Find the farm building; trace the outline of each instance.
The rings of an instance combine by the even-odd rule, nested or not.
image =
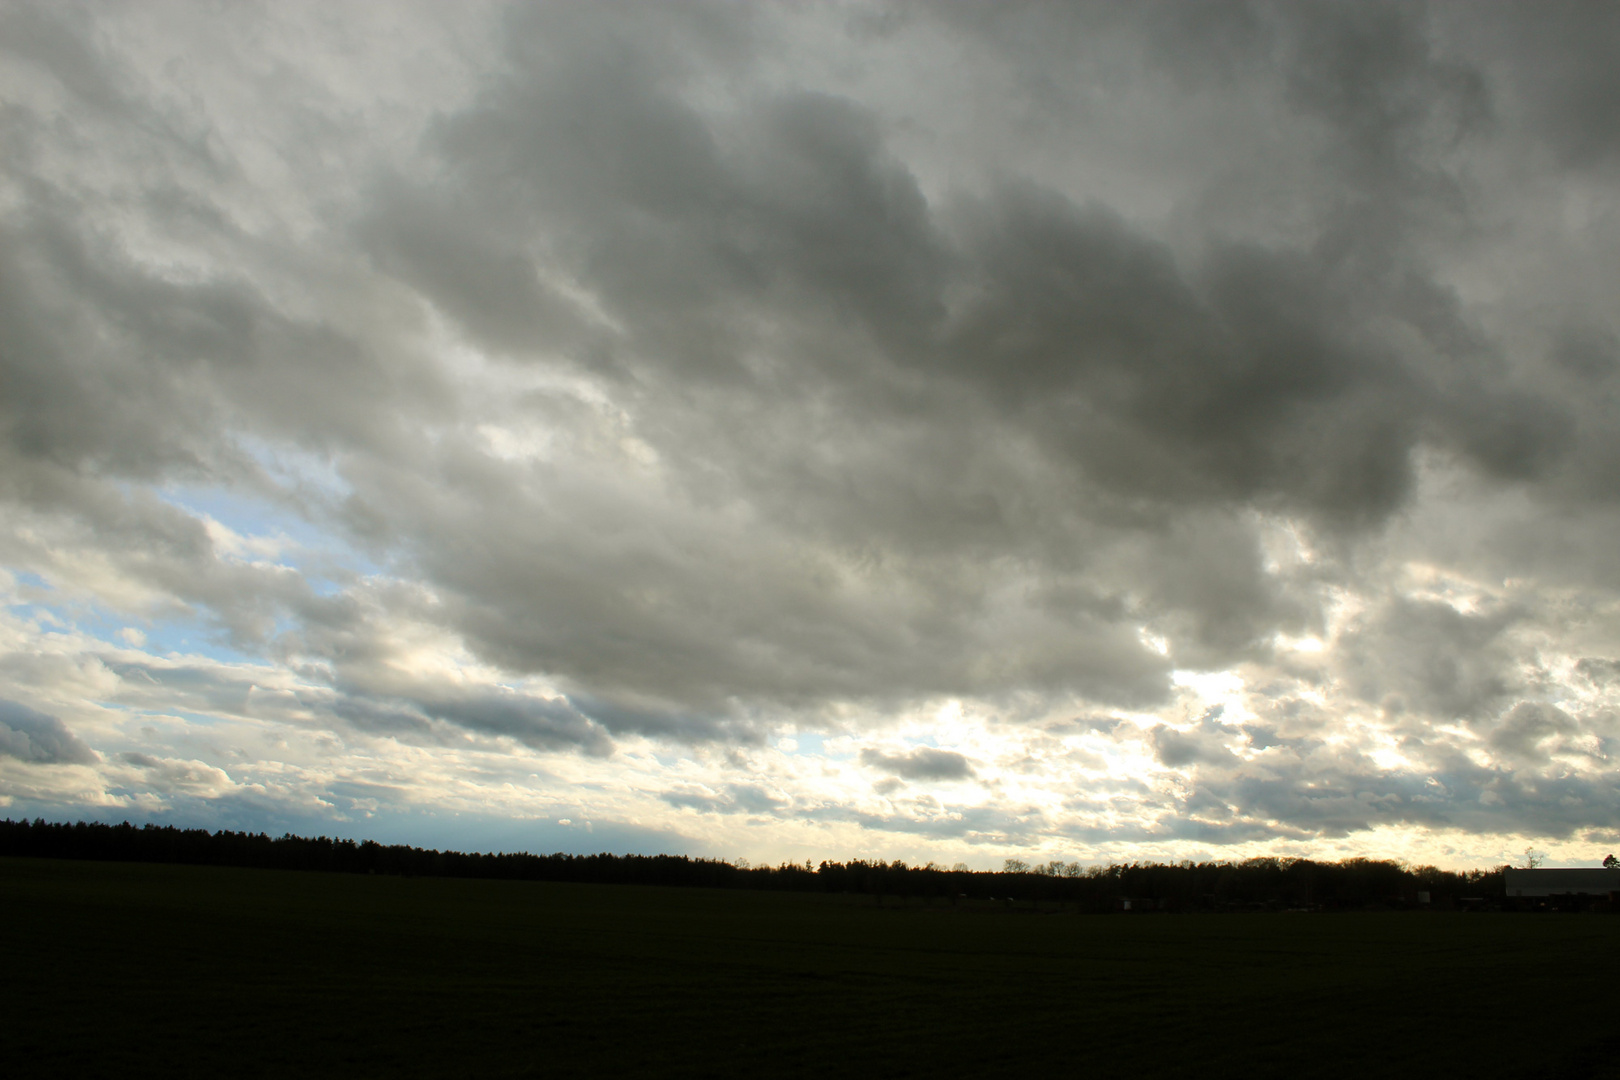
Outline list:
[[[1571,869],[1521,869],[1507,868],[1504,875],[1506,896],[1510,899],[1538,899],[1559,896],[1580,896],[1603,897],[1620,892],[1620,869],[1581,868]]]

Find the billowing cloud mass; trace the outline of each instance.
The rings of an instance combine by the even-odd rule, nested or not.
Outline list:
[[[759,859],[866,856],[969,861],[1375,854],[1474,866],[1535,846],[1575,863],[1620,840],[1620,647],[1620,127],[1613,122],[1620,7],[1581,3],[704,4],[79,4],[0,6],[0,676],[0,811],[336,833],[471,847],[675,850]]]
[[[56,718],[33,710],[14,702],[0,700],[0,754],[25,762],[42,763],[91,763],[97,756]]]

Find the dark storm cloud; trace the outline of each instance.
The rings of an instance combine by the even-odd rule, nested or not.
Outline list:
[[[1407,194],[1448,199],[1456,194],[1451,177],[1429,163],[1435,154],[1490,122],[1493,102],[1483,74],[1470,64],[1440,55],[1432,34],[1430,13],[1419,6],[1379,1],[1367,4],[1285,8],[1280,11],[1289,45],[1286,78],[1293,106],[1331,125],[1337,136],[1329,151],[1346,181],[1368,193],[1397,189]]]
[[[469,205],[448,205],[395,181],[377,190],[370,215],[357,226],[356,235],[383,270],[416,288],[485,348],[521,358],[540,348],[566,354],[605,357],[610,340],[559,293],[539,278],[531,251],[516,237]]]
[[[1410,496],[1413,454],[1425,438],[1456,447],[1500,476],[1533,477],[1559,458],[1567,439],[1559,406],[1501,381],[1446,290],[1389,236],[1366,250],[1386,205],[1429,198],[1421,179],[1435,144],[1471,135],[1484,106],[1476,77],[1430,54],[1421,19],[1387,7],[1364,19],[1325,9],[1320,19],[1283,18],[1292,44],[1278,75],[1298,109],[1345,132],[1350,160],[1321,166],[1371,201],[1324,216],[1314,245],[1293,247],[1219,242],[1194,266],[1111,210],[1015,179],[933,204],[888,146],[876,115],[855,101],[788,92],[717,117],[685,101],[682,64],[615,27],[562,20],[542,57],[517,44],[513,75],[474,110],[446,122],[439,136],[454,180],[368,232],[390,252],[426,226],[492,240],[497,221],[534,221],[533,244],[578,273],[620,332],[587,332],[553,308],[515,247],[474,257],[485,268],[516,258],[503,286],[473,289],[487,313],[474,312],[456,275],[423,286],[476,335],[568,351],[595,370],[634,371],[653,385],[695,378],[766,414],[781,407],[784,381],[876,423],[905,423],[921,409],[970,447],[976,427],[1033,439],[1056,472],[1132,503],[1248,505],[1307,512],[1329,527],[1376,525]],[[1015,551],[1037,535],[1006,518],[1011,500],[1052,498],[1058,491],[986,491],[989,527],[947,520],[924,541],[913,531],[948,499],[970,495],[974,477],[950,493],[923,488],[937,447],[923,442],[853,464],[835,495],[819,476],[741,469],[727,485],[757,510],[812,506],[829,541],[877,547],[900,576],[916,575],[906,556],[933,548],[958,559],[986,543]],[[1306,613],[1266,595],[1259,577],[1245,596],[1227,569],[1200,575],[1197,589],[1165,589],[1181,560],[1170,557],[1132,584],[1162,594],[1171,619],[1190,614],[1188,648],[1213,644],[1212,663]],[[508,664],[555,666],[562,656],[494,604],[463,626]],[[679,475],[694,452],[747,462],[756,448],[746,427],[716,443],[667,415],[648,434]],[[493,551],[493,561],[435,573],[480,598],[499,594],[469,574],[506,582],[534,572]],[[744,358],[786,335],[788,374],[751,372]],[[897,472],[910,478],[897,499],[865,506],[857,493]],[[1417,337],[1440,366],[1404,355],[1378,327]],[[445,260],[417,259],[408,274],[446,274],[460,256],[448,241]],[[1128,700],[1092,672],[1074,672],[1078,686]],[[539,581],[510,595],[538,599],[556,590]],[[603,83],[609,56],[637,59]],[[600,610],[585,622],[622,626],[620,615]],[[1307,59],[1321,49],[1333,60],[1319,71]],[[684,664],[685,681],[715,667]]]
[[[1175,769],[1197,762],[1233,762],[1233,755],[1225,744],[1236,733],[1217,722],[1222,712],[1219,707],[1205,714],[1196,726],[1185,732],[1163,725],[1156,726],[1151,733],[1155,755],[1162,764]]]
[[[513,692],[469,692],[453,687],[420,682],[411,697],[380,695],[376,690],[338,684],[339,696],[325,705],[333,713],[364,731],[429,745],[447,741],[445,731],[434,729],[435,722],[451,725],[451,732],[464,738],[464,733],[508,738],[532,748],[551,750],[578,750],[594,756],[609,756],[614,748],[607,731],[564,699]]]
[[[1599,382],[1620,368],[1620,339],[1613,331],[1603,327],[1576,324],[1565,327],[1555,340],[1551,357],[1556,364],[1585,380]]]
[[[871,748],[862,749],[859,761],[865,766],[887,772],[904,779],[913,780],[965,780],[974,778],[974,770],[966,757],[957,752],[928,747],[919,747],[904,753],[890,754]]]
[[[474,731],[511,737],[532,746],[547,748],[580,748],[589,753],[602,754],[611,752],[611,743],[603,732],[566,702],[511,695],[479,695],[458,700],[437,700],[419,703],[423,712],[435,719],[440,719]]]
[[[1275,497],[1347,519],[1378,518],[1399,502],[1406,492],[1413,421],[1385,405],[1405,398],[1407,376],[1353,346],[1340,322],[1343,311],[1310,259],[1240,248],[1215,256],[1204,296],[1184,277],[1167,248],[1141,235],[1105,209],[1077,207],[1056,194],[1012,189],[991,200],[977,225],[978,295],[952,345],[959,370],[1031,417],[1056,452],[1108,487],[1131,496],[1190,502]]]
[[[822,369],[824,390],[883,378],[883,359],[910,371],[962,379],[1041,434],[1059,460],[1132,497],[1246,499],[1272,496],[1340,518],[1377,520],[1404,497],[1428,379],[1391,361],[1375,341],[1358,341],[1353,325],[1392,303],[1390,295],[1335,253],[1234,247],[1217,251],[1194,280],[1166,247],[1107,210],[1013,179],[967,202],[929,206],[908,169],[889,154],[874,115],[853,101],[792,94],[721,122],[680,103],[679,87],[646,85],[663,67],[633,68],[599,88],[601,60],[580,56],[579,88],[565,71],[523,72],[486,106],[450,123],[444,137],[456,171],[481,190],[480,206],[496,201],[571,249],[605,307],[631,333],[617,348],[688,376],[736,379],[755,312],[809,337],[795,361]],[[526,290],[489,327],[544,310],[522,283],[527,266],[507,281]],[[871,371],[847,372],[839,355],[852,345],[868,354]],[[537,333],[530,341],[565,345],[570,335]]]
[[[1510,607],[1470,614],[1438,601],[1397,598],[1347,630],[1341,650],[1347,682],[1361,698],[1397,712],[1409,709],[1441,719],[1471,719],[1501,703],[1514,688],[1517,659],[1502,634],[1526,614]]]
[[[788,809],[789,801],[756,784],[734,784],[727,784],[722,791],[715,793],[699,790],[688,790],[665,792],[659,797],[666,803],[677,808],[691,809],[707,813],[730,814],[771,814]]]
[[[636,370],[652,386],[680,377],[718,383],[758,411],[781,409],[781,376],[750,374],[742,358],[765,345],[756,328],[774,324],[793,336],[787,377],[836,408],[887,425],[929,411],[940,435],[850,463],[832,490],[825,477],[770,470],[729,476],[730,495],[773,514],[816,509],[815,525],[832,543],[875,547],[898,578],[938,594],[931,566],[907,564],[931,549],[954,561],[987,544],[1017,549],[1034,536],[1006,514],[1009,503],[1046,499],[1056,492],[928,488],[927,454],[983,458],[973,426],[1033,437],[1056,469],[1130,499],[1173,503],[1279,499],[1346,520],[1378,519],[1405,496],[1414,432],[1412,379],[1335,328],[1344,307],[1311,259],[1238,248],[1221,255],[1193,282],[1167,249],[1109,212],[1013,181],[961,203],[931,208],[909,171],[886,149],[876,117],[853,101],[789,93],[720,122],[684,104],[666,64],[636,65],[600,87],[600,28],[593,28],[581,54],[548,68],[524,53],[514,76],[474,111],[447,122],[440,136],[455,183],[413,195],[412,209],[377,217],[364,235],[478,336],[550,349],[581,341],[576,319],[559,316],[555,333],[525,321],[548,311],[525,261],[495,287],[459,292],[456,243],[437,261],[411,236],[429,227],[493,242],[494,221],[534,220],[536,243],[577,271],[620,332],[580,346],[575,359],[604,371]],[[615,665],[618,679],[646,679],[646,691],[688,697],[728,664],[717,642],[662,634],[656,612],[611,605],[616,568],[582,576],[580,554],[570,551],[555,583],[527,547],[487,550],[433,570],[442,581],[481,599],[462,626],[505,664],[579,671],[527,612],[552,610],[572,590],[594,613],[567,602],[569,634],[598,625],[634,646],[638,664]],[[1167,609],[1193,612],[1194,639],[1229,651],[1264,636],[1279,604],[1231,588],[1241,577],[1211,573],[1194,589],[1169,589]],[[1107,665],[1055,677],[1119,701],[1154,699],[1153,660],[1118,642]],[[743,428],[715,446],[712,434],[670,428],[677,410],[648,432],[681,481],[693,453],[748,462],[755,433]],[[986,526],[945,519],[923,539],[918,529],[949,500],[972,497],[990,511]],[[645,660],[696,649],[709,654],[670,682]],[[548,523],[518,519],[522,504],[507,504],[482,533],[507,536]],[[722,684],[779,683],[787,672],[732,670]],[[482,267],[525,257],[509,245],[474,258]],[[892,497],[865,504],[858,491],[887,484],[903,475]],[[429,567],[444,549],[415,522],[400,527],[425,540]],[[485,502],[434,520],[460,523],[493,507]],[[867,676],[838,663],[856,693],[873,692]],[[1143,567],[1143,589],[1164,593],[1158,567]],[[944,668],[917,674],[940,689],[952,688]],[[898,691],[909,681],[888,663],[883,682]],[[678,581],[688,568],[657,571]]]
[[[1575,720],[1562,710],[1554,706],[1537,702],[1519,702],[1503,719],[1490,736],[1489,744],[1509,758],[1546,766],[1551,760],[1549,750],[1555,748],[1555,742],[1580,730]]]
[[[1252,756],[1243,761],[1226,749],[1208,716],[1189,734],[1162,727],[1150,733],[1162,764],[1194,772],[1168,803],[1161,803],[1157,823],[1138,834],[1144,839],[1161,830],[1178,837],[1209,840],[1341,838],[1383,825],[1480,832],[1500,831],[1567,838],[1612,812],[1620,793],[1606,774],[1582,768],[1612,751],[1613,718],[1606,714],[1577,717],[1544,702],[1520,701],[1502,713],[1478,720],[1483,744],[1460,742],[1455,735],[1419,728],[1399,742],[1400,751],[1415,764],[1393,769],[1375,762],[1352,742],[1332,742],[1312,735],[1289,736],[1247,727]],[[1467,745],[1483,745],[1495,756],[1494,764],[1482,764],[1464,750]],[[1322,733],[1334,730],[1330,719]]]
[[[96,753],[72,733],[59,719],[10,700],[0,699],[0,754],[28,763],[41,764],[92,764],[98,760]]]
[[[509,71],[468,111],[445,118],[427,142],[439,181],[383,177],[352,231],[377,262],[485,346],[518,359],[563,358],[625,385],[639,434],[661,457],[665,483],[705,500],[747,505],[779,530],[809,525],[834,560],[869,552],[908,594],[910,631],[880,642],[845,597],[802,591],[754,551],[732,568],[663,540],[679,527],[653,508],[542,500],[524,472],[494,465],[457,440],[405,449],[392,423],[441,415],[455,399],[346,331],[289,320],[244,281],[164,282],[74,230],[66,213],[43,216],[16,247],[39,261],[18,288],[52,280],[65,302],[115,328],[128,362],[61,348],[70,330],[38,323],[42,297],[17,295],[10,368],[21,373],[15,443],[66,464],[218,461],[217,425],[227,409],[318,446],[350,447],[348,521],[380,541],[404,543],[430,578],[462,599],[443,609],[485,654],[514,669],[549,672],[603,702],[638,694],[666,713],[714,712],[736,696],[783,700],[985,692],[1016,685],[1074,689],[1124,704],[1164,698],[1163,666],[1134,639],[1118,597],[1057,612],[1071,643],[1060,661],[1021,642],[993,674],[964,664],[992,582],[975,565],[986,552],[1010,552],[1056,586],[1086,539],[1152,551],[1120,585],[1167,623],[1183,662],[1220,663],[1313,616],[1266,578],[1248,526],[1205,520],[1192,535],[1176,523],[1191,505],[1302,511],[1331,527],[1377,524],[1410,495],[1412,453],[1425,436],[1452,440],[1487,468],[1523,477],[1557,456],[1558,409],[1518,390],[1454,390],[1365,327],[1396,323],[1447,356],[1470,348],[1443,290],[1393,250],[1373,257],[1328,241],[1339,226],[1325,218],[1315,245],[1269,246],[1219,240],[1192,262],[1113,209],[1007,174],[982,190],[929,199],[874,107],[824,93],[783,88],[721,112],[697,103],[691,90],[704,62],[745,80],[769,49],[747,26],[724,30],[703,10],[659,14],[659,34],[613,13],[525,7],[511,15]],[[1280,82],[1294,106],[1349,133],[1353,162],[1322,166],[1376,198],[1407,199],[1403,170],[1420,168],[1429,111],[1468,114],[1472,82],[1429,56],[1419,21],[1386,8],[1366,19],[1264,15]],[[807,399],[859,432],[832,469],[807,468],[772,442]],[[1089,538],[1063,519],[1075,491],[1136,517],[1111,535]],[[1009,439],[1037,452],[1041,477],[1009,475]],[[645,531],[649,516],[663,538],[602,546],[592,533]],[[1093,8],[1079,14],[1105,33],[1137,34],[1129,22]],[[745,412],[781,422],[715,428],[710,417]],[[1161,12],[1144,23],[1150,49],[1165,50]],[[840,433],[807,429],[793,434],[819,448]],[[1317,70],[1297,58],[1319,51],[1333,61]],[[115,378],[73,376],[87,362]],[[558,282],[588,293],[597,315]],[[936,479],[932,461],[961,463]]]
[[[1426,828],[1471,831],[1507,831],[1564,838],[1607,818],[1620,806],[1620,795],[1608,778],[1572,774],[1550,775],[1481,767],[1456,754],[1437,761],[1433,774],[1418,775],[1384,772],[1363,767],[1339,772],[1286,764],[1273,771],[1209,783],[1212,793],[1229,801],[1235,812],[1253,820],[1273,823],[1285,833],[1302,829],[1315,836],[1340,837],[1380,825],[1413,825]]]
[[[734,722],[730,717],[715,718],[697,714],[641,708],[599,699],[586,695],[574,695],[568,699],[568,705],[582,716],[616,734],[630,733],[688,741],[704,741],[730,738],[748,744],[758,742],[758,735],[743,724]]]
[[[24,462],[145,480],[166,472],[205,480],[213,470],[246,471],[227,443],[227,418],[249,421],[250,430],[331,449],[358,443],[387,446],[401,413],[426,404],[441,388],[422,384],[404,356],[390,357],[386,369],[369,349],[332,327],[301,322],[282,315],[252,284],[226,276],[198,284],[176,283],[129,259],[116,245],[84,225],[84,208],[63,199],[42,199],[31,217],[4,230],[0,253],[0,351],[4,359],[4,447]]]
[[[1620,680],[1620,661],[1605,658],[1583,657],[1575,665],[1576,673],[1593,684],[1602,687],[1606,687]]]
[[[1574,167],[1603,167],[1613,165],[1620,141],[1611,120],[1620,85],[1612,60],[1620,41],[1620,12],[1601,0],[1562,0],[1558,2],[1504,6],[1490,19],[1474,19],[1467,5],[1455,4],[1440,9],[1463,35],[1483,40],[1503,63],[1517,104],[1534,131]]]

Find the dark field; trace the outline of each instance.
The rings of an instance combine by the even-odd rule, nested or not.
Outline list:
[[[993,907],[876,907],[870,897],[414,878],[0,858],[0,1068],[6,1076],[519,1076],[542,1075],[753,1076],[1238,1076],[1620,1076],[1620,918],[1600,915],[1370,914],[1084,916]]]

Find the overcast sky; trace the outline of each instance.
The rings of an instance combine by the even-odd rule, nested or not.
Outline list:
[[[956,863],[1372,854],[1461,867],[1521,859],[1526,846],[1589,866],[1620,844],[1620,6],[1610,3],[652,4],[74,3],[0,4],[0,815],[301,831],[480,849],[672,851],[765,861],[863,857]]]

